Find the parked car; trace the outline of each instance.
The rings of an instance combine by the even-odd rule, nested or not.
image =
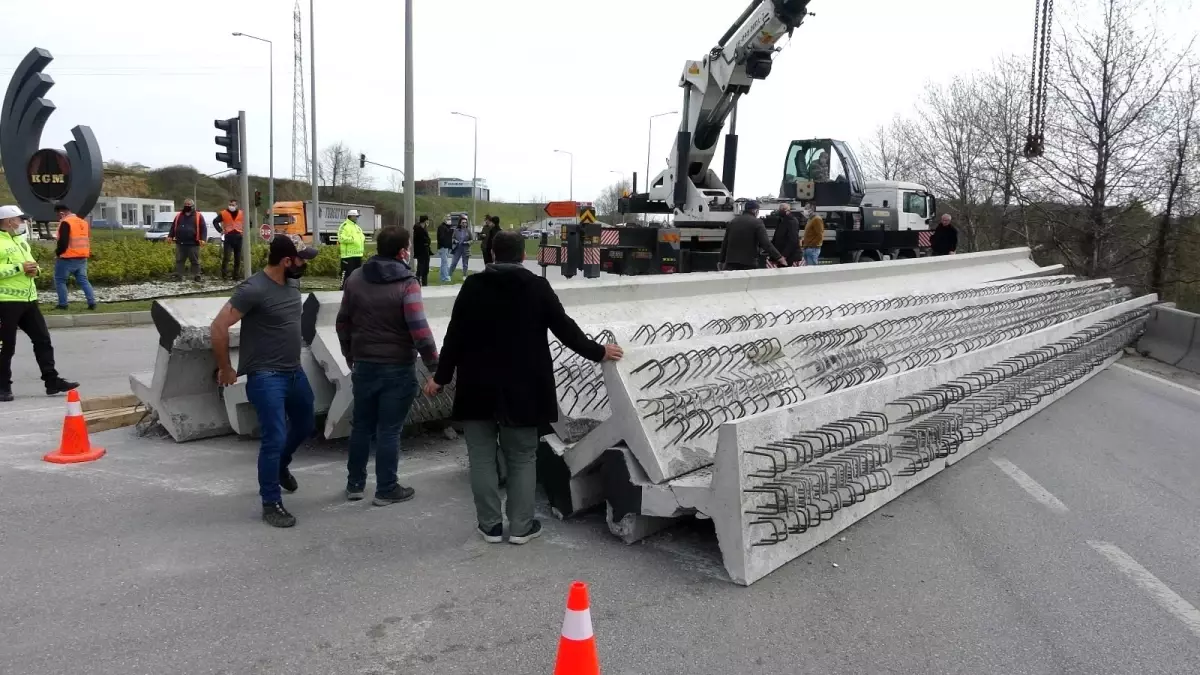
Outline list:
[[[123,229],[122,225],[118,221],[114,221],[102,219],[94,219],[90,225],[91,229],[96,230],[119,230]]]
[[[148,241],[166,241],[177,213],[173,212],[164,212],[156,215],[155,223],[144,233],[144,239]],[[200,212],[208,225],[208,243],[219,243],[223,241],[223,235],[215,230],[212,224],[217,216],[217,212]]]

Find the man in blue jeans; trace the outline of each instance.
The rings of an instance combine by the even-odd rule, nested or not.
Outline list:
[[[93,289],[87,277],[87,264],[90,257],[90,226],[88,222],[74,214],[67,205],[60,203],[55,205],[55,211],[60,222],[57,238],[54,278],[57,294],[57,309],[64,310],[68,308],[68,279],[74,278],[84,294],[89,310],[96,310],[96,301]]]
[[[418,390],[414,356],[419,352],[429,373],[436,371],[438,360],[436,343],[424,314],[420,283],[412,273],[409,262],[410,233],[402,227],[387,226],[377,234],[377,254],[347,278],[336,322],[336,328],[342,352],[352,369],[354,404],[347,468],[346,499],[357,501],[363,498],[367,477],[367,466],[373,436],[376,450],[376,487],[373,505],[384,506],[413,499],[416,490],[399,484],[397,475],[402,428]]]
[[[247,395],[257,414],[261,431],[261,442],[258,460],[258,478],[263,508],[263,520],[274,527],[286,528],[296,525],[296,519],[282,505],[281,488],[294,493],[299,486],[288,468],[295,450],[312,434],[315,426],[312,389],[300,365],[302,300],[298,280],[304,274],[306,263],[318,254],[293,235],[276,235],[270,244],[267,267],[241,283],[211,325],[212,348],[218,367],[218,383],[222,386],[232,386],[239,375],[247,376]],[[229,350],[229,329],[241,321],[239,369],[232,368]]]

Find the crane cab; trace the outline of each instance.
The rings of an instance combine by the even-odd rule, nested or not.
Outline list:
[[[858,160],[845,142],[831,139],[808,139],[792,141],[788,149],[780,192],[780,198],[801,201],[811,201],[817,206],[857,206],[861,204],[865,191],[865,184]]]

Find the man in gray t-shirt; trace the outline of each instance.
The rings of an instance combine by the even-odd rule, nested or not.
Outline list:
[[[299,486],[288,468],[295,450],[312,434],[315,427],[312,390],[300,365],[302,300],[297,280],[303,275],[307,262],[317,255],[317,250],[308,247],[297,237],[278,235],[272,240],[266,268],[240,283],[211,326],[213,351],[218,367],[218,381],[221,386],[233,385],[240,374],[247,377],[247,395],[257,414],[261,431],[261,442],[258,461],[258,476],[264,521],[275,527],[293,527],[297,521],[282,505],[281,488],[293,493]],[[241,321],[239,365],[235,372],[231,362],[229,348],[229,329]]]

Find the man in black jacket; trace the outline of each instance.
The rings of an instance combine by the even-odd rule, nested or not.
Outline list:
[[[450,253],[453,246],[453,227],[450,222],[448,217],[437,229],[436,233],[438,253],[440,259],[439,278],[442,284],[450,282],[452,270],[450,266]]]
[[[952,219],[950,214],[942,214],[938,227],[932,233],[930,243],[932,255],[937,256],[941,256],[951,254],[955,254],[957,250],[958,236],[957,230],[952,224]]]
[[[417,264],[417,278],[422,286],[428,286],[428,279],[430,260],[432,254],[431,247],[431,239],[428,229],[428,216],[422,214],[414,229],[414,250],[413,255]]]
[[[502,521],[497,469],[497,439],[507,467],[507,513],[510,525],[509,543],[523,544],[541,534],[541,524],[533,518],[536,483],[536,456],[539,426],[556,421],[559,413],[547,329],[565,346],[590,361],[619,360],[624,353],[617,344],[600,345],[588,338],[566,312],[548,282],[524,267],[524,240],[515,232],[497,232],[492,243],[496,261],[482,273],[467,277],[455,301],[437,372],[425,385],[425,394],[434,396],[457,376],[452,417],[463,422],[470,464],[470,475],[479,532],[489,544],[502,541]]]
[[[194,281],[201,282],[200,250],[207,239],[207,225],[203,216],[196,210],[192,199],[185,199],[182,211],[176,215],[167,238],[169,242],[173,242],[176,246],[174,280],[182,280],[185,260],[192,273]]]
[[[728,271],[737,270],[748,270],[756,268],[760,249],[766,252],[770,258],[780,267],[784,267],[789,263],[772,244],[763,221],[756,216],[760,205],[755,201],[746,201],[742,214],[738,215],[727,225],[720,252],[719,269]]]
[[[772,244],[786,260],[793,263],[798,261],[802,258],[800,243],[800,222],[792,215],[790,205],[786,202],[780,204],[776,212],[766,218],[766,226],[773,229]]]

